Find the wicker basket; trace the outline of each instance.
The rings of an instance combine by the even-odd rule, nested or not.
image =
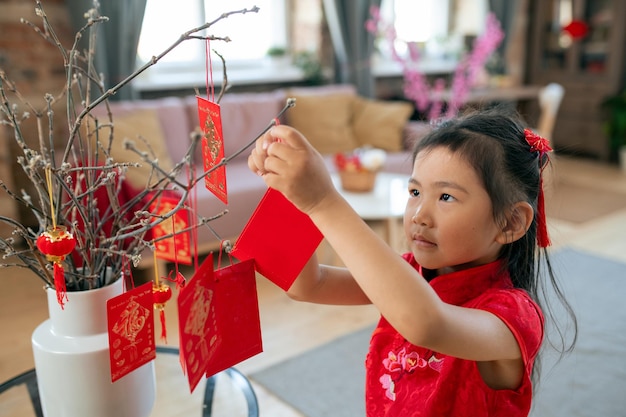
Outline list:
[[[375,183],[377,171],[339,171],[342,190],[353,192],[369,192],[373,190]]]

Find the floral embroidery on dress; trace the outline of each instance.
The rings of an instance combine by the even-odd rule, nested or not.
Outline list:
[[[428,364],[430,368],[438,372],[441,372],[441,369],[443,365],[444,359],[440,359],[436,358],[434,354],[433,354],[428,361]]]
[[[406,374],[413,373],[416,369],[429,367],[439,373],[443,364],[444,359],[437,359],[433,353],[429,351],[431,355],[428,361],[420,356],[415,350],[408,353],[404,346],[398,353],[390,351],[387,356],[382,362],[386,370],[390,372],[382,375],[379,380],[387,398],[394,402],[396,398],[395,387],[397,382]]]
[[[395,401],[396,397],[395,390],[395,384],[390,374],[384,374],[380,379],[381,384],[385,392],[386,397],[390,399],[391,401]]]

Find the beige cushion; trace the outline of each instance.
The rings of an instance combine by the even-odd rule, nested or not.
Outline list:
[[[407,102],[375,100],[361,97],[357,97],[353,103],[354,107],[353,130],[355,138],[359,146],[369,145],[392,152],[398,152],[403,150],[403,132],[409,118],[413,111],[413,106]]]
[[[287,111],[287,123],[302,133],[321,154],[331,154],[348,151],[358,147],[352,129],[352,103],[355,98],[354,94],[340,93],[338,94],[308,95],[288,95],[296,99],[296,105]]]
[[[137,149],[157,159],[159,165],[165,172],[169,172],[173,167],[173,163],[168,152],[160,123],[156,111],[151,109],[141,109],[113,117],[114,135],[110,155],[115,162],[135,162],[140,163],[141,167],[129,167],[126,176],[127,180],[134,188],[141,189],[146,188],[152,167],[133,151],[125,148],[124,141],[132,141]],[[107,127],[101,127],[99,135],[100,141],[104,147],[108,146],[108,139],[111,130]],[[155,182],[157,178],[153,176],[151,183]]]

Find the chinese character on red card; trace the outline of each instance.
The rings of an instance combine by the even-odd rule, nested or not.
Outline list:
[[[218,351],[209,362],[206,371],[207,377],[211,376],[257,354],[262,352],[262,343],[254,264],[252,260],[248,260],[219,269],[214,272],[215,282],[216,328],[210,330],[220,330],[217,334],[219,345]]]
[[[190,239],[190,231],[180,232],[188,229],[190,224],[188,211],[186,207],[182,207],[170,217],[152,228],[152,238],[154,239],[156,256],[161,259],[170,261],[183,263],[188,265],[192,263]],[[170,212],[178,205],[180,198],[175,196],[168,196],[163,194],[154,200],[150,207],[150,211],[155,214],[162,215]],[[159,240],[161,237],[172,234],[176,235],[169,238]]]
[[[224,143],[222,129],[220,108],[218,104],[197,96],[198,110],[200,126],[203,135],[201,144],[203,157],[204,168],[205,172],[214,169],[210,174],[205,176],[205,184],[208,190],[217,196],[222,201],[227,205],[226,166],[224,165],[215,169],[213,168],[220,163],[224,157]]]
[[[107,301],[107,315],[110,355],[111,377],[113,383],[135,369],[152,360],[156,357],[152,289],[152,283],[146,283]]]
[[[286,291],[291,286],[306,263],[316,250],[323,237],[321,233],[306,214],[300,211],[279,192],[269,188],[234,245],[232,255],[240,260],[254,259],[256,270],[264,276]]]
[[[204,374],[208,364],[218,348],[219,342],[217,335],[220,331],[216,322],[216,309],[213,270],[213,258],[211,253],[201,265],[193,276],[179,292],[178,300],[178,306],[180,341],[180,349],[191,392],[193,391]]]

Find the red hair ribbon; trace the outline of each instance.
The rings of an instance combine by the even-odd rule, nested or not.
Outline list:
[[[537,242],[540,247],[544,248],[550,246],[551,242],[548,235],[545,211],[545,201],[543,189],[543,182],[542,175],[545,165],[542,163],[543,155],[552,150],[547,139],[546,139],[527,128],[524,132],[526,140],[530,146],[531,152],[539,152],[540,176],[539,189],[537,205]]]

